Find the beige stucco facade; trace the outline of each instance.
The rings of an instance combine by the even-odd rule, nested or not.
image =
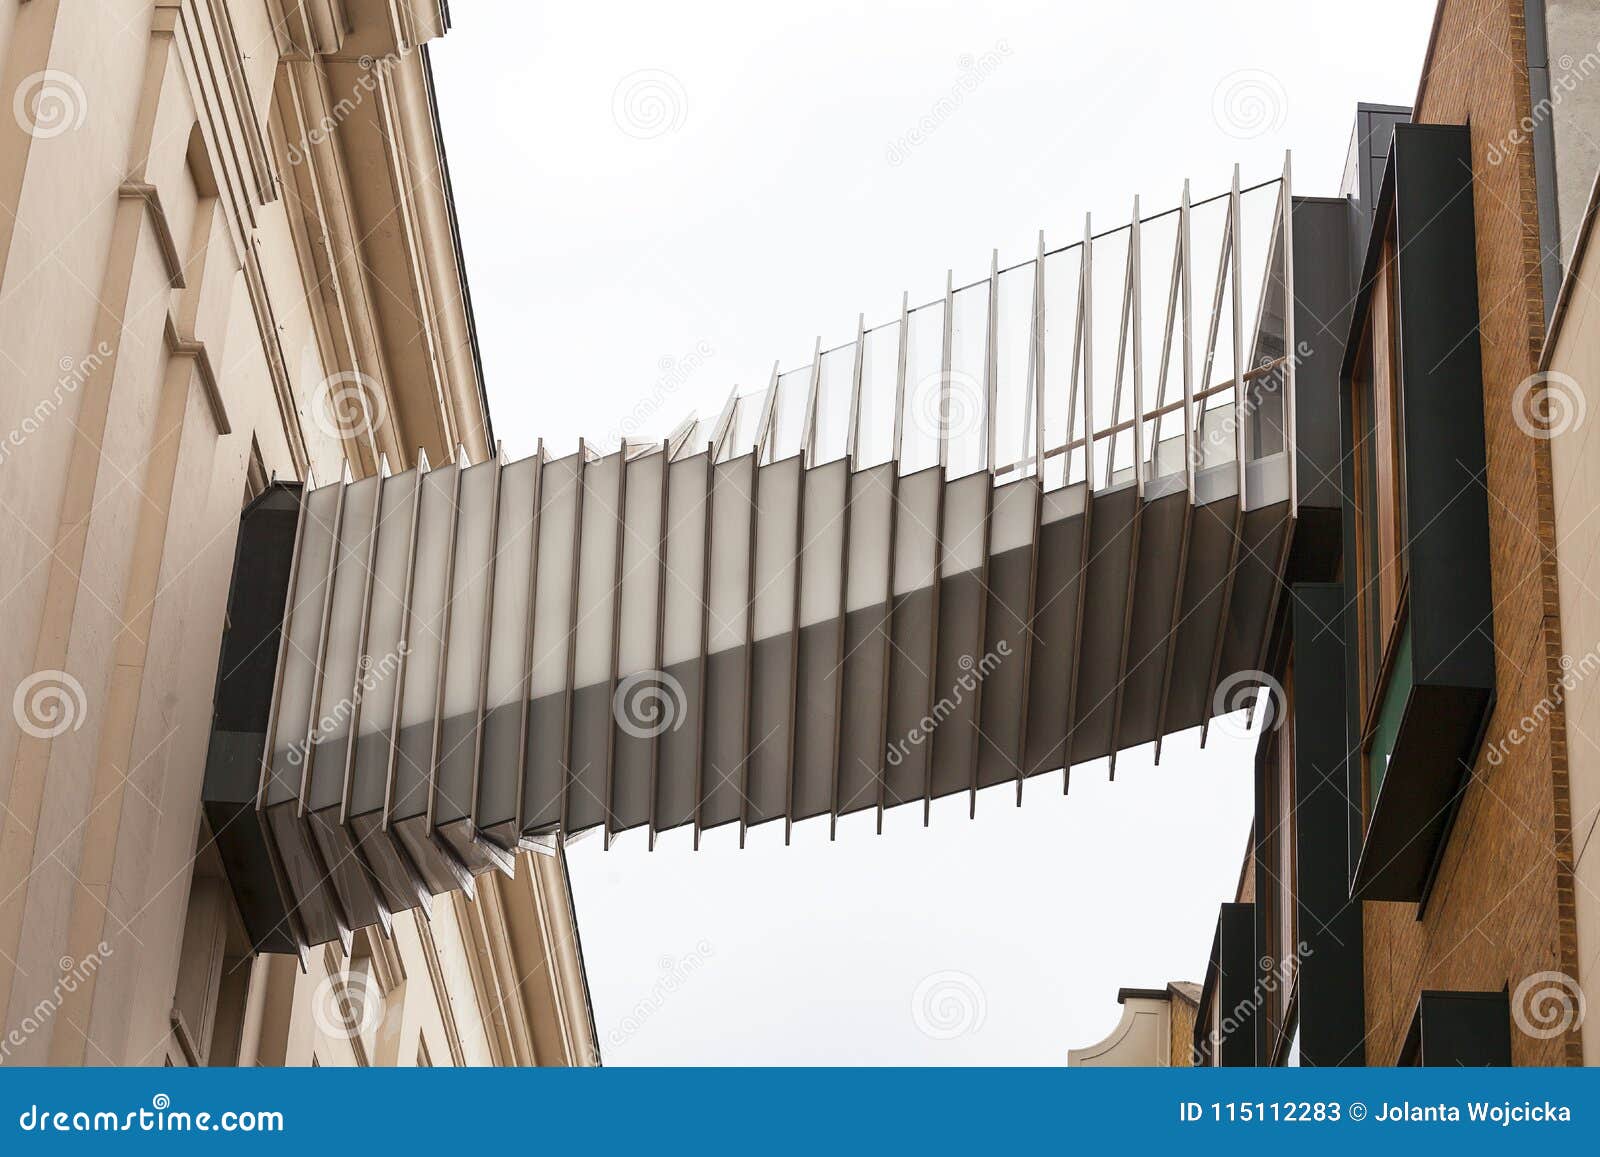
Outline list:
[[[1600,1008],[1600,843],[1595,837],[1600,808],[1600,598],[1595,597],[1600,585],[1600,521],[1593,516],[1600,507],[1600,246],[1594,238],[1600,183],[1592,191],[1551,327],[1540,374],[1528,384],[1526,413],[1549,435],[1561,626],[1566,649],[1564,680],[1550,691],[1565,704],[1579,980],[1588,1009]],[[1600,1031],[1583,1033],[1584,1064],[1600,1065]]]
[[[1085,1047],[1068,1049],[1068,1067],[1188,1067],[1192,1065],[1194,1023],[1200,994],[1200,986],[1186,982],[1172,982],[1163,989],[1121,989],[1117,998],[1122,1011],[1117,1024],[1105,1038]]]
[[[200,790],[239,509],[268,480],[405,468],[422,448],[437,462],[459,445],[477,462],[493,448],[423,45],[446,28],[440,0],[28,0],[0,12],[0,527],[1,690],[10,706],[0,720],[0,1063],[595,1063],[597,1055],[563,859],[525,855],[515,877],[485,876],[474,900],[435,897],[430,919],[401,914],[392,941],[360,933],[350,951],[313,949],[305,971],[290,957],[250,957],[200,815]]]

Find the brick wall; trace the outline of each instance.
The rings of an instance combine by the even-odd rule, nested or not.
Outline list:
[[[1511,393],[1535,369],[1544,332],[1531,145],[1517,126],[1529,113],[1522,0],[1442,0],[1417,103],[1417,121],[1471,125],[1484,384],[1497,695],[1484,750],[1534,707],[1562,675],[1549,445],[1526,435],[1513,420]],[[1447,845],[1435,887],[1420,920],[1414,904],[1365,903],[1367,1062],[1376,1065],[1394,1064],[1422,988],[1498,990],[1542,970],[1577,975],[1565,715],[1557,703],[1547,722],[1494,767],[1480,755]],[[1517,1064],[1581,1064],[1578,1031],[1544,1041],[1513,1029],[1513,1057]]]
[[[1193,1036],[1197,1007],[1174,992],[1170,1001],[1170,1051],[1169,1064],[1173,1067],[1193,1067]]]

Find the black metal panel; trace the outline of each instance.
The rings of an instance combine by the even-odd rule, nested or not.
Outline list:
[[[255,808],[295,542],[301,488],[298,484],[276,483],[246,507],[241,517],[226,623],[220,650],[211,734],[202,791],[203,808],[251,942],[257,951],[295,953],[297,947]]]
[[[1339,373],[1344,354],[1343,336],[1348,332],[1352,287],[1350,269],[1350,223],[1347,203],[1341,198],[1294,198],[1295,332],[1300,349],[1290,352],[1295,358],[1295,410],[1300,514],[1304,518],[1310,508],[1341,508],[1338,465],[1343,454],[1339,438]]]
[[[1467,127],[1407,125],[1396,126],[1394,206],[1397,235],[1398,322],[1405,456],[1405,495],[1409,534],[1408,569],[1414,594],[1410,614],[1418,683],[1492,690],[1494,669],[1484,426],[1470,137]]]
[[[1504,990],[1496,992],[1456,992],[1423,990],[1401,1054],[1400,1064],[1439,1067],[1507,1067],[1511,1065],[1511,1019],[1508,995]]]
[[[1467,127],[1398,124],[1377,213],[1341,380],[1341,398],[1349,411],[1356,356],[1391,214],[1395,234],[1394,293],[1397,318],[1404,503],[1408,537],[1404,552],[1410,590],[1404,628],[1410,652],[1391,662],[1380,695],[1406,695],[1382,785],[1368,804],[1367,831],[1354,879],[1355,893],[1366,899],[1423,901],[1494,697],[1494,659],[1483,410],[1470,137]],[[1354,511],[1347,513],[1347,550],[1352,548]],[[1347,427],[1352,446],[1363,433]],[[1346,633],[1353,648],[1361,644],[1353,630]]]
[[[1338,584],[1298,584],[1289,589],[1295,697],[1293,722],[1298,926],[1301,950],[1297,978],[1301,1064],[1305,1066],[1363,1065],[1365,1039],[1362,905],[1349,899],[1347,884],[1351,867],[1347,832],[1360,822],[1361,798],[1350,795],[1346,764],[1351,761],[1346,729],[1343,611],[1343,586]]]
[[[1195,1065],[1250,1066],[1256,1064],[1255,1012],[1260,996],[1254,939],[1253,904],[1230,902],[1221,905],[1194,1031]],[[1211,1056],[1210,1030],[1213,1013],[1218,1026],[1217,1056]]]

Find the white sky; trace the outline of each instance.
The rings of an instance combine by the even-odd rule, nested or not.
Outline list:
[[[661,437],[691,410],[716,411],[732,385],[763,386],[773,360],[803,365],[819,332],[830,346],[897,312],[903,288],[918,302],[939,295],[948,265],[960,283],[985,275],[992,246],[1004,264],[1031,256],[1040,227],[1052,247],[1077,238],[1086,210],[1107,226],[1124,220],[1136,192],[1147,214],[1175,204],[1186,175],[1197,199],[1226,189],[1236,160],[1245,185],[1276,176],[1292,148],[1296,193],[1336,194],[1356,101],[1412,102],[1433,0],[1343,0],[1335,6],[1256,2],[867,4],[453,4],[454,29],[432,52],[495,428],[512,458],[531,453],[539,435],[558,453],[586,438]],[[1249,739],[1214,733],[1204,753],[1194,732],[1169,740],[1159,769],[1146,749],[1123,755],[1113,784],[1100,764],[1077,769],[1065,800],[1059,774],[1030,781],[1021,811],[1006,787],[980,796],[978,821],[968,823],[964,795],[937,808],[927,831],[915,807],[891,812],[881,840],[861,815],[830,846],[823,820],[796,827],[794,847],[783,849],[781,824],[755,830],[743,854],[732,829],[711,833],[695,856],[683,831],[663,837],[652,857],[637,832],[603,853],[597,837],[570,849],[571,872],[604,1060],[609,1064],[875,1063],[1050,1064],[1107,1033],[1117,1021],[1116,988],[1201,978],[1219,903],[1232,897],[1249,826]]]

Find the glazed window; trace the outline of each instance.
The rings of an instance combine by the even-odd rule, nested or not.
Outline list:
[[[1406,589],[1403,418],[1397,349],[1397,317],[1394,305],[1393,238],[1385,241],[1382,260],[1372,291],[1371,307],[1352,386],[1353,426],[1355,433],[1356,598],[1360,629],[1361,697],[1365,718],[1379,690],[1388,648],[1403,617]]]

